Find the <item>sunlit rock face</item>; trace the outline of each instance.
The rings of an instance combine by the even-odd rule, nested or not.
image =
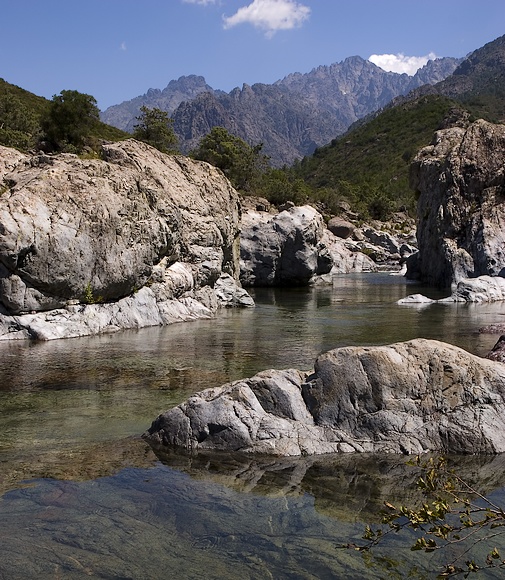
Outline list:
[[[460,280],[484,275],[503,276],[505,269],[505,126],[492,124],[480,119],[466,128],[456,127],[436,132],[432,145],[422,149],[414,160],[411,171],[411,185],[419,193],[417,234],[419,251],[416,261],[410,263],[408,275],[440,287],[447,287]]]
[[[250,306],[253,302],[238,285],[240,208],[238,195],[220,171],[205,163],[178,156],[165,155],[143,143],[128,141],[104,145],[101,159],[82,159],[75,155],[23,155],[5,148],[0,149],[0,176],[3,180],[0,198],[0,314],[18,317],[3,319],[0,324],[11,336],[29,327],[28,334],[37,337],[77,336],[91,332],[164,323],[165,319],[190,319],[203,313],[207,316],[223,302],[230,306],[242,301]],[[54,309],[58,324],[68,327],[60,332],[55,324],[50,332],[40,332],[40,324],[52,323],[46,316],[31,320],[25,317]],[[84,314],[86,328],[79,329],[79,305],[82,312],[87,304],[95,307]],[[170,301],[179,301],[175,314]],[[74,328],[68,332],[69,317]]]

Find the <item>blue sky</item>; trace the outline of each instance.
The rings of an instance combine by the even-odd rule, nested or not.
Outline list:
[[[376,55],[375,62],[380,65],[402,66],[401,70],[415,69],[428,55],[461,57],[505,33],[505,0],[137,0],[4,0],[1,12],[2,30],[0,37],[0,77],[48,99],[66,88],[94,95],[101,110],[144,93],[150,88],[164,88],[170,80],[191,74],[203,75],[213,88],[228,91],[245,83],[271,83],[293,72],[309,72],[313,67],[339,62],[349,56],[358,55],[364,58]]]

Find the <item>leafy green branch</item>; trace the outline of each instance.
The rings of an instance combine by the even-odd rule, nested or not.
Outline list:
[[[505,533],[505,512],[503,508],[481,493],[451,469],[444,457],[424,459],[417,457],[408,464],[420,468],[421,474],[417,481],[417,487],[422,493],[426,501],[419,507],[396,506],[386,501],[382,513],[382,524],[374,529],[368,525],[362,538],[366,542],[360,545],[350,544],[346,547],[363,552],[369,552],[380,544],[391,534],[397,534],[407,530],[412,530],[417,534],[417,538],[411,547],[412,551],[423,551],[428,554],[437,551],[446,551],[450,548],[459,547],[459,553],[445,565],[436,578],[447,578],[462,575],[466,578],[471,573],[489,569],[505,569],[505,560],[494,543],[497,538]],[[487,546],[485,556],[479,559],[473,556],[476,546],[482,543]]]
[[[99,304],[104,302],[103,296],[99,295],[100,296],[95,296],[90,282],[85,286],[82,297],[82,302],[86,304]]]

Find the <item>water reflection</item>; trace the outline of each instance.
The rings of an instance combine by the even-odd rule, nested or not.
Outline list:
[[[33,480],[31,484],[5,494],[0,505],[0,537],[1,543],[0,578],[83,578],[87,576],[102,578],[154,579],[167,577],[223,579],[250,579],[393,578],[393,570],[383,568],[384,560],[368,561],[355,551],[339,549],[338,545],[360,541],[365,522],[374,521],[379,504],[385,498],[391,501],[409,500],[415,475],[398,457],[338,457],[279,461],[210,456],[194,458],[172,456],[164,458],[165,463],[148,468],[124,469],[114,476],[95,478],[91,481]],[[411,551],[401,538],[393,537],[380,553],[394,560],[404,575],[416,568],[416,578],[430,578],[441,562],[440,554],[426,555]],[[502,458],[454,458],[454,464],[485,490],[503,485],[504,464]],[[24,551],[30,545],[30,556]]]
[[[72,453],[78,453],[83,445],[107,442],[142,433],[159,413],[180,402],[196,391],[248,376],[267,368],[297,368],[309,370],[318,354],[335,347],[356,344],[382,344],[422,337],[445,340],[477,354],[487,353],[496,340],[496,336],[477,333],[478,328],[501,319],[505,312],[503,303],[484,305],[434,304],[422,309],[398,306],[395,300],[415,291],[427,293],[426,289],[411,286],[403,278],[376,274],[337,277],[333,287],[270,290],[258,289],[254,292],[257,305],[255,309],[224,311],[215,319],[101,336],[42,343],[14,342],[0,344],[0,463],[4,472],[22,472],[19,461],[28,468],[35,458],[60,455],[63,463],[72,463]]]
[[[379,512],[383,509],[384,501],[415,507],[422,499],[415,486],[420,470],[407,464],[405,456],[372,454],[345,454],[275,459],[266,457],[252,457],[211,453],[190,456],[161,448],[154,451],[165,465],[190,475],[193,479],[220,484],[237,491],[251,493],[269,497],[301,496],[307,494],[314,498],[314,507],[319,513],[336,518],[342,522],[380,522]],[[464,476],[467,483],[475,486],[485,494],[505,485],[505,455],[493,456],[451,456],[448,460],[449,467]]]
[[[363,531],[360,523],[373,517],[384,498],[396,493],[408,500],[413,474],[406,472],[402,459],[352,456],[284,462],[239,461],[235,458],[163,456],[163,465],[138,437],[158,414],[196,391],[247,376],[267,368],[311,368],[318,353],[343,345],[384,344],[420,337],[441,339],[481,355],[489,351],[498,337],[478,333],[479,327],[502,320],[505,304],[474,305],[434,304],[422,309],[395,305],[398,299],[414,292],[429,294],[429,290],[409,285],[404,279],[383,274],[337,277],[334,287],[272,290],[255,289],[256,309],[224,311],[215,319],[109,335],[44,343],[0,343],[0,578],[79,578],[89,575],[107,578],[159,578],[161,570],[186,578],[345,578],[384,577],[380,571],[368,569],[357,554],[336,551],[335,544]],[[489,490],[503,486],[500,458],[463,464]]]

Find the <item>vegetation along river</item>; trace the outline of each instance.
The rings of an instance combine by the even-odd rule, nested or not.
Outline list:
[[[415,501],[414,475],[403,457],[351,456],[286,460],[239,460],[229,456],[194,458],[171,454],[159,459],[139,437],[158,413],[184,400],[193,392],[271,368],[311,368],[318,353],[343,345],[385,344],[420,337],[442,339],[481,356],[490,351],[498,336],[478,334],[479,327],[503,320],[505,304],[398,306],[396,300],[417,291],[437,299],[436,292],[409,283],[403,278],[385,273],[338,276],[333,287],[276,290],[256,289],[256,309],[222,311],[215,319],[87,338],[40,343],[15,342],[0,344],[0,579],[86,578],[142,579],[173,578],[240,579],[283,578],[389,578],[395,563],[428,578],[441,556],[412,553],[400,538],[391,540],[384,550],[395,560],[363,558],[360,553],[337,547],[362,536],[365,523],[375,521],[383,500]],[[505,464],[501,458],[452,458],[461,470],[499,500],[503,499]]]

